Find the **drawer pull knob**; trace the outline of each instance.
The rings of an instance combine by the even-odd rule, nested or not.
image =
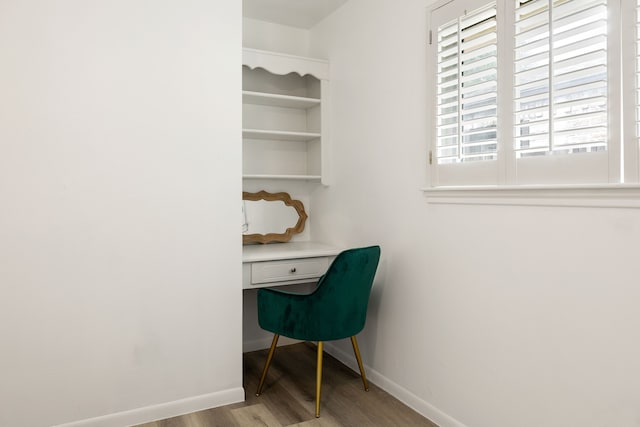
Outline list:
[[[296,268],[294,267],[293,266],[290,270],[290,273],[294,273],[296,272]]]

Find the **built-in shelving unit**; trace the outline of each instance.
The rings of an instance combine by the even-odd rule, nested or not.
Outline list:
[[[328,163],[329,141],[328,134],[328,65],[326,61],[252,49],[243,49],[243,175],[244,179],[267,179],[317,181],[329,185]]]

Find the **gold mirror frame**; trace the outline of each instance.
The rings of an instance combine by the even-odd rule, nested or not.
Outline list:
[[[285,233],[251,234],[243,235],[243,244],[256,243],[266,244],[272,242],[288,242],[294,234],[300,233],[304,230],[305,222],[308,217],[305,211],[302,202],[298,200],[292,200],[289,194],[285,192],[271,193],[265,191],[261,191],[256,193],[243,192],[243,200],[256,201],[264,200],[267,201],[282,201],[286,206],[293,207],[297,213],[299,217],[295,226],[286,229]]]

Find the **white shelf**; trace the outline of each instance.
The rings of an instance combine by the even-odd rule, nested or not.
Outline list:
[[[296,180],[301,181],[299,180],[312,181],[321,181],[321,175],[286,175],[264,174],[243,174],[243,179],[264,179],[287,180]]]
[[[296,141],[305,142],[320,138],[321,134],[314,132],[304,132],[282,131],[255,129],[243,129],[242,134],[243,138],[248,139],[280,140],[283,141]]]
[[[243,99],[243,103],[287,108],[306,109],[320,105],[321,99],[284,95],[250,91],[242,91]]]

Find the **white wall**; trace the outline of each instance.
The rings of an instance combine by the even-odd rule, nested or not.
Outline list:
[[[309,47],[309,30],[269,22],[248,18],[243,18],[243,47],[279,52],[301,56],[307,56]]]
[[[7,0],[0,2],[0,266],[0,426],[41,426],[99,417],[81,425],[127,425],[178,412],[242,399],[241,334],[241,244],[236,227],[241,187],[241,112],[240,89],[241,3],[236,1],[185,1]]]
[[[367,326],[359,338],[363,357],[374,379],[443,426],[462,425],[477,427],[552,426],[640,426],[640,322],[637,247],[640,237],[640,212],[636,209],[429,205],[420,190],[426,178],[426,13],[427,1],[352,0],[311,31],[311,55],[329,58],[331,64],[333,164],[334,186],[313,192],[312,234],[351,246],[381,243],[383,255],[372,297]],[[337,351],[350,356],[348,340],[338,345]]]

